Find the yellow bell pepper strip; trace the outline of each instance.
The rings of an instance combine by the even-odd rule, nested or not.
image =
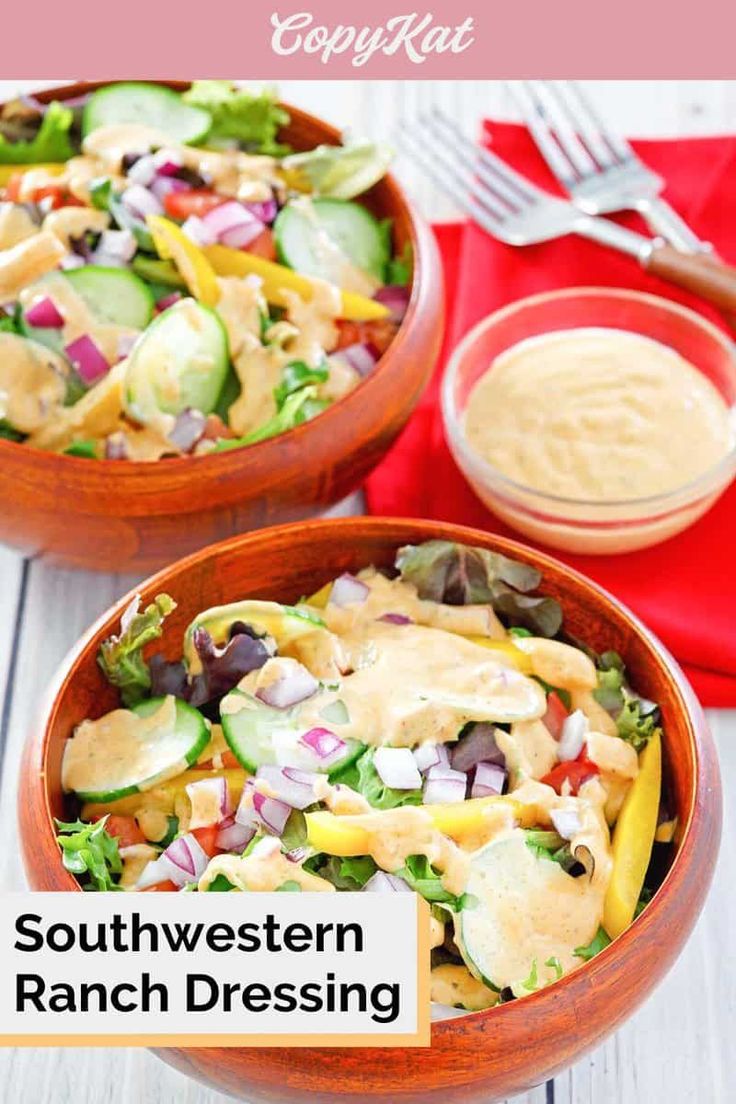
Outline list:
[[[304,604],[319,609],[325,609],[327,605],[333,584],[332,582],[328,582],[310,597],[306,599]]]
[[[371,815],[375,817],[376,829],[370,830],[354,822],[356,818],[349,815],[336,815],[327,811],[319,811],[305,814],[309,844],[318,851],[342,857],[349,857],[369,854],[371,849],[371,837],[374,831],[380,832],[381,818],[385,815],[382,811],[374,810]],[[470,799],[464,802],[420,806],[428,813],[438,830],[451,837],[461,837],[482,828],[485,812],[491,807],[508,806],[521,824],[527,827],[537,822],[537,808],[533,805],[522,804],[504,795]]]
[[[311,280],[287,267],[265,259],[254,254],[220,245],[207,246],[203,251],[218,276],[238,276],[257,275],[263,280],[263,292],[268,302],[285,308],[289,304],[283,294],[284,288],[297,293],[306,300],[312,299],[313,285]],[[352,292],[341,291],[342,306],[341,318],[357,321],[367,321],[387,318],[390,312],[384,305],[376,301]]]
[[[65,163],[39,163],[35,164],[21,164],[19,165],[7,164],[0,165],[0,187],[4,187],[15,174],[22,174],[31,170],[42,170],[51,175],[58,175],[62,173],[66,167]]]
[[[639,757],[639,772],[633,782],[622,807],[613,835],[613,869],[604,904],[603,927],[613,940],[630,926],[642,890],[656,832],[661,789],[661,733],[656,729]]]
[[[212,771],[193,768],[151,789],[106,803],[87,803],[82,807],[81,814],[84,820],[110,814],[132,816],[142,807],[154,807],[173,814],[177,798],[183,797],[187,784],[207,779],[222,777],[226,779],[231,800],[234,805],[239,801],[248,774],[240,768],[230,768]]]
[[[200,302],[209,307],[214,307],[221,295],[214,269],[201,249],[193,243],[176,223],[159,215],[148,215],[146,221],[160,259],[173,261],[192,295]]]
[[[525,674],[531,674],[532,670],[531,658],[522,651],[511,641],[494,639],[483,636],[471,635],[466,638],[477,644],[497,653],[512,664],[516,669]]]

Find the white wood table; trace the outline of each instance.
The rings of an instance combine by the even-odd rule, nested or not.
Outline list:
[[[709,717],[720,751],[725,790],[724,843],[711,895],[697,928],[675,968],[644,1007],[602,1047],[550,1083],[516,1099],[517,1104],[725,1104],[736,1099],[736,1051],[731,1038],[736,1010],[736,960],[732,942],[736,928],[736,819],[730,802],[736,798],[736,713],[711,710]],[[61,658],[89,623],[134,583],[135,578],[77,573],[48,567],[0,548],[0,758],[2,791],[0,799],[0,888],[25,888],[16,841],[16,787],[21,748],[33,708]],[[141,1050],[0,1050],[0,1101],[12,1104],[213,1104],[226,1098],[202,1088]],[[389,139],[396,114],[410,114],[433,102],[438,103],[471,133],[483,114],[514,117],[505,92],[496,82],[296,82],[281,86],[282,97],[355,132]],[[591,82],[591,92],[612,123],[626,133],[653,136],[733,131],[736,120],[736,82],[601,82]],[[398,171],[430,218],[453,217],[452,208],[403,161]],[[0,101],[21,90],[62,82],[30,80],[21,84],[0,81]],[[355,500],[344,509],[361,509]]]

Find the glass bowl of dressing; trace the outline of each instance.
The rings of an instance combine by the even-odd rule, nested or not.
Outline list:
[[[579,287],[524,298],[486,317],[465,336],[450,358],[442,384],[442,409],[447,438],[454,458],[480,499],[512,528],[550,546],[580,553],[606,554],[630,551],[659,543],[691,525],[708,510],[736,475],[736,349],[723,332],[693,311],[657,296],[623,289]]]

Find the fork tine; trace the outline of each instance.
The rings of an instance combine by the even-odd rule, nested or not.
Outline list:
[[[527,81],[526,84],[537,105],[539,110],[546,119],[560,146],[581,178],[596,172],[597,167],[592,157],[579,138],[562,102],[554,93],[552,83],[547,81]]]
[[[455,150],[464,160],[467,165],[472,157],[472,162],[469,166],[492,190],[515,209],[537,201],[545,194],[491,151],[477,144],[456,129],[454,125],[438,108],[433,111],[434,120],[441,124],[444,139],[452,143]]]
[[[633,151],[627,141],[610,129],[600,116],[589,98],[579,83],[575,81],[564,81],[559,83],[562,93],[566,95],[569,103],[577,102],[578,107],[576,115],[581,129],[592,150],[594,145],[603,141],[614,155],[614,161],[624,161],[633,156]]]
[[[439,188],[487,232],[492,236],[498,236],[502,220],[494,216],[472,197],[464,183],[459,180],[437,160],[433,159],[429,154],[428,147],[422,145],[412,132],[411,128],[405,125],[400,127],[396,133],[397,144],[416,159]],[[460,194],[458,190],[456,184],[460,184]]]
[[[503,204],[498,196],[479,183],[478,167],[475,161],[464,151],[456,149],[457,160],[451,158],[448,151],[446,138],[434,129],[426,117],[420,116],[417,121],[436,159],[442,163],[445,169],[460,187],[469,195],[478,200],[489,213],[499,220],[503,220],[517,209]]]
[[[508,81],[507,87],[522,115],[539,149],[553,174],[568,191],[577,181],[577,175],[573,166],[561,149],[550,128],[544,115],[538,109],[535,101],[522,81]]]

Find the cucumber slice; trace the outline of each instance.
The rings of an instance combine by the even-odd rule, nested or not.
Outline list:
[[[308,750],[299,746],[299,737],[307,728],[298,724],[298,706],[291,710],[280,710],[271,707],[236,688],[222,700],[221,707],[221,721],[225,740],[240,763],[248,772],[255,773],[261,765],[294,765],[302,750],[304,755],[303,765],[313,770],[319,770]],[[356,740],[347,740],[344,755],[323,771],[330,779],[346,769],[364,751],[364,745]]]
[[[63,274],[97,318],[103,321],[143,331],[152,319],[155,303],[152,293],[144,281],[134,273],[125,268],[88,265]]]
[[[273,226],[276,245],[281,261],[292,269],[301,273],[339,283],[336,277],[333,251],[325,249],[323,235],[327,236],[347,259],[357,268],[383,282],[391,251],[390,241],[385,226],[378,222],[367,209],[354,202],[330,198],[308,200],[300,199],[285,206],[278,215]]]
[[[187,409],[195,409],[207,415],[214,410],[229,368],[229,355],[227,333],[216,312],[187,297],[159,315],[138,341],[128,361],[123,390],[124,407],[131,417],[142,424],[156,421],[162,412],[176,415]]]
[[[517,996],[522,996],[555,980],[557,970],[547,964],[556,960],[565,974],[582,963],[573,952],[591,941],[600,926],[603,904],[603,892],[585,876],[573,878],[554,860],[539,857],[527,844],[524,830],[517,829],[493,841],[472,855],[466,896],[470,904],[454,917],[456,942],[470,972],[498,991],[509,986]]]
[[[82,127],[84,137],[101,126],[121,123],[142,124],[161,131],[170,136],[172,140],[184,143],[193,143],[203,139],[211,128],[211,116],[207,111],[184,103],[179,93],[160,85],[142,82],[121,82],[101,88],[91,95],[84,109]]]
[[[80,727],[66,746],[62,771],[65,788],[84,802],[110,802],[149,789],[182,772],[195,762],[209,741],[210,733],[207,724],[198,710],[177,699],[175,703],[175,722],[173,728],[132,727],[121,737],[116,738],[114,753],[107,754],[100,747],[101,736],[98,722],[92,722]],[[166,698],[160,697],[141,702],[131,712],[142,718],[148,718],[165,704]],[[84,784],[80,787],[74,784],[75,769],[82,761]]]
[[[324,622],[310,612],[268,601],[249,600],[208,609],[199,614],[190,624],[185,633],[183,649],[184,658],[190,673],[197,673],[199,666],[198,657],[193,645],[193,631],[199,627],[205,627],[216,645],[223,645],[229,638],[231,626],[236,622],[242,622],[250,626],[258,633],[272,636],[281,650],[296,638],[324,627]],[[284,712],[278,711],[282,717]]]
[[[157,258],[149,257],[139,253],[133,259],[131,266],[135,273],[150,284],[162,285],[169,289],[181,290],[186,289],[186,283],[173,262]]]

